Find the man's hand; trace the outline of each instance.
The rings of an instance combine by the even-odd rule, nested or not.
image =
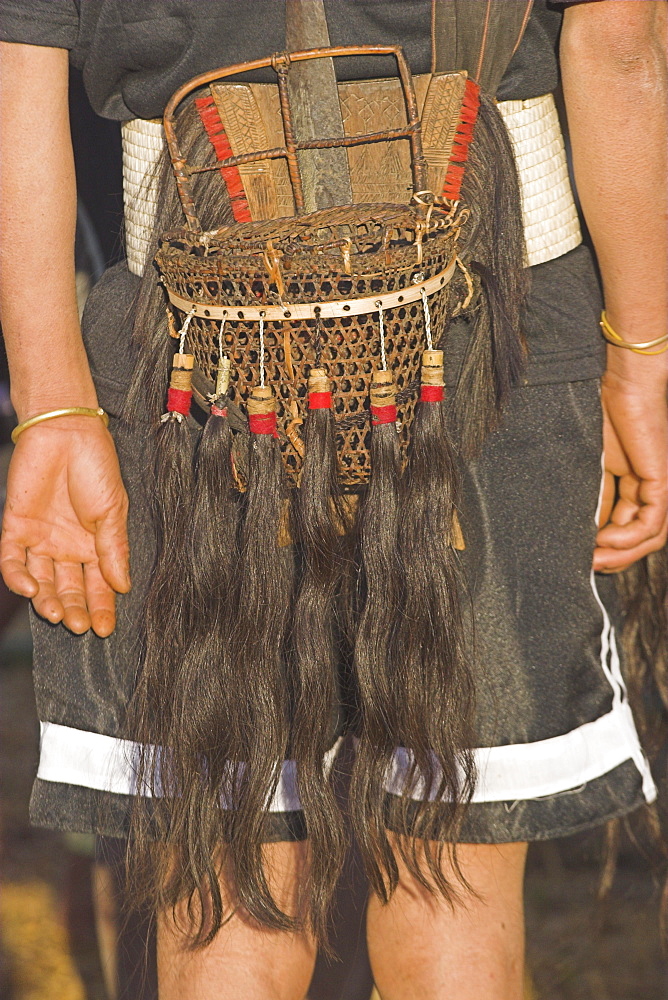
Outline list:
[[[668,521],[668,409],[665,390],[625,381],[609,369],[602,384],[602,399],[604,414],[604,454],[605,482],[597,544],[594,556],[594,569],[603,572],[618,572],[651,552],[659,550],[666,544]]]
[[[128,546],[126,529],[127,499],[112,438],[97,418],[68,416],[29,428],[20,436],[9,469],[0,556],[1,573],[9,589],[32,599],[36,612],[52,623],[62,622],[77,635],[91,628],[100,636],[108,636],[115,627],[115,592],[124,593],[130,589]]]
[[[562,78],[573,156],[573,165],[580,201],[596,251],[603,283],[606,312],[615,331],[630,344],[654,341],[665,334],[668,314],[666,216],[666,101],[668,97],[667,50],[668,4],[663,0],[599,0],[569,5],[564,15],[560,46]],[[668,387],[668,353],[643,356],[617,346],[609,346],[607,370],[602,390],[605,421],[604,442],[606,481],[601,522],[593,568],[614,573],[666,543],[668,442],[666,394]],[[628,155],[640,127],[642,135],[637,157]]]

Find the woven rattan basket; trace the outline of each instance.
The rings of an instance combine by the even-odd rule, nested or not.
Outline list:
[[[218,336],[223,319],[222,345],[232,362],[231,401],[240,405],[260,378],[259,318],[263,318],[264,377],[276,392],[281,446],[290,480],[296,481],[303,452],[299,428],[306,414],[306,385],[310,368],[323,364],[334,384],[334,403],[342,483],[351,486],[368,481],[369,387],[372,372],[382,364],[377,302],[397,302],[383,309],[385,353],[398,390],[398,409],[402,443],[407,444],[418,390],[420,361],[426,343],[421,287],[430,288],[429,305],[432,324],[438,328],[446,306],[448,283],[454,271],[458,220],[438,209],[432,212],[428,228],[411,207],[388,205],[329,209],[297,219],[234,226],[219,234],[199,235],[184,231],[167,235],[156,258],[172,301],[186,312],[194,301],[199,305],[189,327],[189,340],[199,378],[194,381],[200,400],[214,388],[219,355]],[[304,305],[321,317],[294,318]]]
[[[393,374],[398,393],[398,421],[402,446],[407,446],[419,387],[419,372],[427,322],[440,330],[451,291],[449,283],[457,268],[457,239],[468,212],[452,204],[435,205],[433,196],[425,190],[426,165],[422,153],[420,125],[410,72],[400,48],[374,47],[397,58],[406,103],[407,127],[382,133],[300,144],[293,139],[285,80],[291,62],[324,54],[358,54],[367,48],[294,53],[283,63],[278,57],[211,73],[192,82],[174,96],[165,115],[165,128],[188,228],[164,235],[156,259],[171,305],[188,318],[188,346],[195,359],[194,398],[203,406],[212,395],[222,350],[231,360],[230,402],[236,416],[236,429],[243,430],[243,405],[252,387],[266,380],[277,396],[279,439],[289,480],[296,484],[304,451],[300,429],[306,414],[306,383],[311,367],[324,367],[332,380],[341,480],[349,489],[365,484],[369,477],[369,386],[373,370],[386,366]],[[187,93],[222,76],[272,64],[277,69],[286,144],[281,150],[259,151],[254,158],[283,156],[287,159],[298,214],[303,204],[297,154],[300,149],[403,139],[411,144],[414,197],[411,204],[355,204],[272,221],[242,222],[207,233],[201,230],[190,186],[190,174],[209,168],[190,168],[181,157],[174,125],[174,110]],[[243,487],[243,441],[239,441],[239,481]],[[240,157],[229,157],[221,164],[224,170],[235,167]]]

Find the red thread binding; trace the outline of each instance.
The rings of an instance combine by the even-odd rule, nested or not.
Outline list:
[[[459,200],[465,169],[463,165],[467,161],[470,144],[473,138],[475,125],[480,104],[479,87],[473,80],[467,78],[458,124],[456,130],[442,192],[442,197],[451,201]]]
[[[276,438],[278,437],[277,428],[277,417],[275,412],[264,414],[253,414],[249,415],[249,428],[251,433],[271,435]]]
[[[190,412],[190,408],[192,395],[191,391],[168,388],[167,411],[180,413],[184,416],[188,416]]]
[[[444,398],[444,389],[442,386],[422,385],[420,397],[421,402],[441,402]]]
[[[195,102],[200,118],[213,146],[218,160],[223,161],[230,158],[234,155],[216,106],[212,96],[197,98]],[[234,217],[237,222],[251,222],[252,218],[238,166],[221,167],[220,172],[225,182],[228,192]]]
[[[210,408],[210,412],[211,416],[227,417],[227,407],[220,408],[213,403]]]
[[[309,409],[330,409],[332,405],[332,392],[313,392],[309,394]]]
[[[388,424],[396,422],[397,418],[397,407],[393,404],[383,406],[371,406],[372,421],[372,425],[375,426],[383,424]]]

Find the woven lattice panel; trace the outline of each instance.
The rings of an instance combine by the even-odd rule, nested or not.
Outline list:
[[[290,303],[343,301],[398,292],[442,272],[454,257],[458,221],[437,208],[422,239],[421,263],[416,240],[417,217],[409,207],[376,205],[333,209],[296,219],[233,226],[213,234],[174,233],[167,236],[156,258],[166,287],[188,301],[230,308],[223,332],[224,349],[232,360],[231,400],[242,407],[252,387],[260,382],[259,324],[235,317],[234,308],[281,304],[289,310]],[[265,378],[277,396],[280,441],[289,481],[297,482],[303,450],[300,428],[306,414],[306,385],[309,372],[318,359],[332,379],[341,479],[346,486],[365,484],[369,476],[369,433],[368,394],[372,372],[381,366],[381,343],[378,312],[364,315],[323,319],[317,336],[315,320],[264,323]],[[422,304],[419,300],[384,311],[386,356],[397,386],[400,439],[407,446],[417,395],[421,354],[427,345]],[[188,330],[188,348],[195,356],[196,367],[213,389],[219,355],[217,321],[194,317]],[[430,296],[429,305],[434,332],[444,325],[448,285]],[[283,289],[282,298],[271,263],[279,260]],[[274,255],[268,260],[267,243]]]

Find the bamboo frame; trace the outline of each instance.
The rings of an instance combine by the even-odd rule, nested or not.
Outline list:
[[[217,170],[253,161],[277,158],[286,158],[297,214],[304,214],[303,186],[297,155],[300,150],[345,147],[381,141],[409,140],[411,148],[411,162],[414,194],[426,189],[427,164],[423,154],[421,124],[411,70],[401,47],[384,45],[362,46],[338,46],[317,48],[288,53],[276,53],[271,56],[210,71],[193,78],[178,89],[167,104],[164,115],[164,129],[178,191],[188,227],[193,232],[202,233],[190,182],[191,175],[211,170]],[[299,142],[295,139],[287,83],[291,63],[318,58],[334,58],[354,55],[391,55],[396,59],[406,107],[408,125],[404,128],[351,136]],[[211,166],[201,167],[189,165],[182,154],[175,128],[175,114],[182,101],[196,89],[239,74],[269,67],[273,68],[278,78],[279,95],[285,138],[285,146],[232,157]]]

